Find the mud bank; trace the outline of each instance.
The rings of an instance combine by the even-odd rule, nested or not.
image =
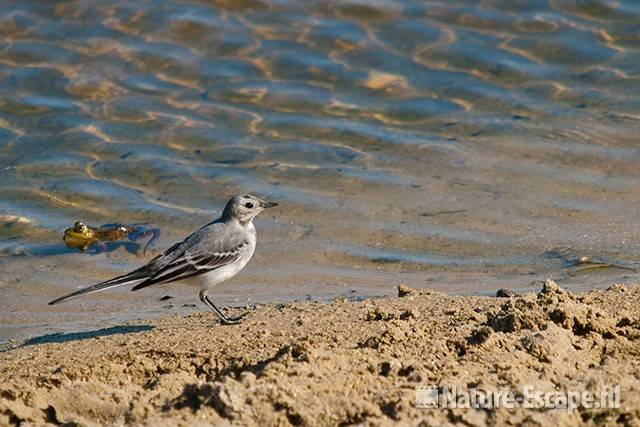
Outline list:
[[[298,303],[257,307],[241,325],[220,326],[211,313],[168,316],[155,321],[75,334],[41,337],[0,354],[0,425],[42,424],[113,425],[202,425],[217,424],[264,425],[390,425],[395,423],[433,425],[461,424],[470,425],[520,424],[529,425],[575,425],[596,423],[637,425],[640,414],[640,286],[613,285],[609,290],[573,295],[549,280],[539,292],[508,298],[454,296],[400,287],[398,298],[352,302],[339,300],[330,304]],[[521,390],[528,385],[544,391],[569,390],[600,390],[612,385],[620,385],[620,407],[576,410],[526,409],[420,409],[415,407],[416,385],[458,386],[466,390]]]

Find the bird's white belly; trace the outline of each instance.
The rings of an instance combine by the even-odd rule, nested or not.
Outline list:
[[[233,277],[243,268],[246,262],[242,264],[238,261],[210,272],[203,275],[203,285],[209,287],[216,285]]]

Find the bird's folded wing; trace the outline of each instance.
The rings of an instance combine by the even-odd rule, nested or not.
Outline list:
[[[221,252],[207,252],[194,248],[187,251],[159,270],[155,272],[146,280],[133,287],[132,290],[137,290],[154,284],[158,284],[176,281],[223,267],[237,261],[240,257],[242,248],[247,244],[243,242],[242,244],[229,251]]]

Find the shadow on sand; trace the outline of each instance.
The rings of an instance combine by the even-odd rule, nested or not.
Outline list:
[[[153,329],[155,327],[148,325],[131,325],[127,326],[117,326],[91,331],[71,333],[62,333],[50,334],[32,338],[22,343],[21,347],[50,343],[62,343],[72,341],[88,339],[107,336],[117,334],[125,334],[145,332]]]

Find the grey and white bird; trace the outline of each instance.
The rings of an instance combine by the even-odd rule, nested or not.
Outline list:
[[[256,231],[252,220],[266,208],[277,206],[277,203],[269,202],[248,194],[232,196],[220,217],[191,234],[184,240],[175,244],[142,267],[121,276],[81,289],[70,294],[51,301],[49,305],[58,304],[88,294],[119,286],[134,284],[133,291],[157,284],[162,284],[179,281],[193,283],[201,287],[199,298],[206,306],[215,311],[223,323],[228,324],[238,323],[244,315],[234,318],[228,317],[208,299],[208,292],[210,288],[234,276],[245,267],[253,255],[256,245]]]

